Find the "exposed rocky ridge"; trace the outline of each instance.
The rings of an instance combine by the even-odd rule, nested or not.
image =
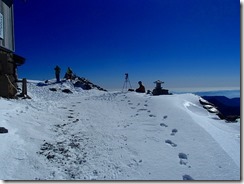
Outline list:
[[[203,106],[206,109],[211,113],[216,113],[219,117],[221,119],[225,119],[227,123],[228,122],[236,122],[236,119],[240,118],[240,98],[234,98],[230,99],[224,96],[204,96],[200,98],[199,101]]]
[[[87,79],[83,77],[76,76],[71,80],[66,80],[64,79],[60,81],[62,82],[56,82],[52,80],[47,80],[43,82],[40,82],[36,85],[40,87],[45,86],[47,86],[55,84],[59,84],[63,85],[64,83],[69,82],[70,85],[75,88],[82,88],[84,90],[96,89],[102,91],[108,91],[100,86],[93,83]],[[69,90],[71,89],[62,88],[61,91],[67,93],[71,93],[73,92]],[[49,90],[54,92],[59,90],[55,87],[51,87],[53,88],[49,88]]]
[[[76,80],[77,80],[74,85],[76,87],[80,87],[79,84],[80,84],[84,85],[81,87],[85,89],[84,90],[94,89],[95,88],[102,91],[107,91],[107,90],[91,82],[87,79],[83,77],[78,77],[77,75]]]

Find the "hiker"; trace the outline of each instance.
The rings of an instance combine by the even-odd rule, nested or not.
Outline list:
[[[56,79],[57,83],[61,82],[60,81],[60,73],[61,69],[57,64],[55,68],[54,67]]]
[[[141,81],[139,81],[138,84],[139,84],[139,88],[136,89],[136,92],[141,93],[145,93],[145,87],[143,86]]]
[[[69,66],[65,75],[65,78],[68,79],[72,80],[72,77],[73,73],[71,69],[70,68]]]

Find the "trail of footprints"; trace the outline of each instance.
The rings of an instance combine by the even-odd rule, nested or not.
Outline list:
[[[75,119],[74,121],[74,110],[70,109],[68,110],[70,115],[67,117],[70,119],[68,123],[61,125],[55,125],[56,128],[61,129],[65,126],[72,122],[73,123],[75,123],[79,121],[79,119]],[[147,102],[149,101],[145,100],[145,104],[143,104],[143,107],[138,109],[136,115],[135,113],[134,117],[139,115],[140,112],[145,112],[149,113],[148,117],[156,117],[156,115],[151,114],[151,111],[147,109],[148,105]],[[187,166],[188,162],[188,158],[187,154],[183,153],[179,153],[178,156],[180,165]],[[177,144],[172,141],[173,140],[168,139],[164,141],[166,142],[165,143],[169,145],[173,148],[177,147]],[[183,181],[184,180],[194,180],[190,175],[186,175],[186,174],[182,176]],[[177,134],[178,130],[175,128],[171,130],[171,132],[170,136],[174,136]],[[133,103],[129,100],[128,101],[128,105],[132,106],[131,109],[136,109],[136,108]],[[165,123],[163,122],[159,124],[161,127],[168,128],[169,126]],[[163,118],[163,121],[165,121],[168,117],[166,114]],[[50,154],[46,155],[48,159],[51,159]],[[138,102],[137,107],[141,106],[141,103],[139,103]],[[65,107],[59,107],[62,109],[68,109]],[[74,107],[77,105],[73,104],[72,107]],[[189,169],[192,166],[188,166]],[[125,128],[127,127],[126,125]],[[72,146],[74,145],[69,145]]]
[[[146,101],[145,99],[144,104],[140,103],[140,102],[135,105],[131,101],[128,97],[124,95],[124,99],[120,100],[123,101],[127,101],[127,102],[131,109],[136,110],[136,114],[130,116],[132,117],[136,117],[140,115],[140,113],[144,113],[144,112],[148,113],[148,116],[154,118],[152,117],[156,117],[156,115],[150,113],[152,112],[146,108],[149,106],[147,102],[149,101],[147,99]],[[130,127],[128,126],[132,125],[132,123],[128,124],[127,124],[123,127],[125,128]]]
[[[148,100],[145,100],[145,104],[143,104],[143,107],[138,109],[136,114],[131,116],[131,117],[135,117],[139,115],[140,112],[146,112],[151,114],[147,115],[150,117],[156,117],[156,115],[152,114],[151,113],[151,111],[147,109],[148,105]],[[133,106],[134,105],[131,101],[131,100],[126,101],[128,102],[128,105],[132,106],[129,108],[134,109],[135,109],[140,106],[141,106],[141,103],[137,103],[137,107]]]
[[[178,154],[178,157],[180,161],[179,162],[180,165],[187,166],[188,162],[188,155],[184,153],[182,153],[182,152]],[[165,143],[171,146],[172,147],[177,147],[177,144],[172,141],[173,140],[168,139],[164,141],[166,142]],[[186,175],[186,174],[182,176],[182,179],[185,180],[194,180],[190,175]],[[178,130],[174,128],[174,129],[171,130],[171,134],[169,135],[174,136],[177,134]],[[165,128],[166,128],[169,126],[165,123],[160,123],[160,127],[161,126]],[[167,116],[165,116],[164,115],[163,120],[166,120],[167,118]],[[188,168],[191,168],[191,166],[188,166]]]
[[[54,125],[54,131],[57,132],[57,136],[60,136],[58,141],[48,142],[50,141],[43,140],[43,144],[41,146],[40,151],[37,152],[37,154],[44,156],[47,160],[55,165],[57,169],[65,174],[65,178],[69,180],[72,179],[81,179],[79,174],[77,174],[82,168],[86,163],[90,159],[86,147],[89,143],[90,139],[84,132],[79,132],[77,135],[68,133],[68,128],[63,128],[70,125],[73,123],[76,123],[81,120],[75,118],[74,116],[79,115],[79,113],[75,113],[75,110],[64,107],[58,107],[59,109],[63,109],[67,114],[68,121],[63,124],[58,124]],[[53,171],[53,178],[59,172]],[[72,107],[76,107],[76,105],[72,103]],[[79,103],[81,102],[76,102]]]
[[[147,109],[148,105],[148,100],[145,100],[145,104],[143,104],[143,107],[138,109],[137,112],[138,113],[133,116],[130,117],[140,116],[139,115],[140,112],[145,112],[149,113],[148,117],[156,117],[156,115],[152,114],[151,115],[151,111]],[[181,153],[178,154],[179,162],[179,164],[183,166],[187,166],[188,162],[188,158],[187,154],[181,152]],[[168,139],[166,141],[165,139],[165,144],[166,144],[172,147],[172,148],[176,148],[177,146],[177,144],[172,141],[173,140]],[[194,180],[190,175],[186,175],[186,174],[182,176],[183,181],[184,180]],[[174,129],[171,130],[171,132],[170,136],[176,136],[178,131],[175,127]],[[131,109],[136,109],[136,108],[132,102],[130,101],[132,100],[128,100],[128,105],[132,106]],[[160,125],[162,127],[167,128],[169,127],[166,123],[162,122]],[[166,114],[163,118],[163,121],[165,121],[166,121],[168,117]],[[139,103],[138,102],[137,107],[141,106],[141,103]],[[191,166],[188,166],[188,168],[191,168]]]
[[[64,142],[57,142],[56,144],[52,144],[45,141],[41,148],[41,149],[38,153],[45,156],[48,160],[53,160],[62,165],[67,162],[71,159],[70,156],[69,150],[64,148],[68,146],[67,145],[73,149],[82,149],[80,151],[85,154],[79,154],[81,155],[76,157],[78,158],[72,158],[75,164],[82,164],[86,163],[87,152],[85,152],[85,146],[84,148],[80,148],[81,145],[79,145],[80,140],[84,141],[90,139],[82,136],[80,137],[73,137],[69,139],[71,140],[67,140]],[[67,109],[67,107],[60,107],[58,108],[68,110],[69,115],[68,116],[69,121],[61,125],[60,124],[54,125],[56,132],[60,132],[60,130],[64,136],[67,132],[62,128],[72,123],[76,123],[80,120],[74,118],[75,114],[73,109]],[[188,155],[182,152],[178,154],[179,162],[180,165],[187,166],[188,162]],[[148,107],[147,100],[145,100],[145,104],[143,104],[143,108],[141,108],[137,110],[137,114],[134,116],[138,116],[140,111],[141,112],[145,112],[150,113],[148,116],[151,117],[156,117],[156,115],[151,114],[151,113],[152,112],[145,107]],[[172,141],[173,140],[168,139],[164,142],[174,148],[178,145]],[[189,175],[184,174],[182,177],[183,180],[195,180]],[[175,136],[179,130],[175,129],[171,129],[171,136]],[[74,173],[66,171],[68,172],[66,174],[72,178],[76,178],[74,177]],[[168,128],[167,124],[163,122],[164,123],[160,123],[160,127]],[[133,104],[129,99],[128,101],[128,105],[133,105]],[[167,115],[163,117],[163,121],[165,121],[168,117]],[[141,103],[138,103],[137,106],[141,106]],[[73,107],[77,106],[74,104],[72,104],[72,108]],[[136,107],[132,107],[130,108],[132,109],[136,109]],[[139,163],[143,161],[141,160],[140,159]],[[189,169],[192,166],[188,166]],[[79,103],[81,102],[76,102]]]

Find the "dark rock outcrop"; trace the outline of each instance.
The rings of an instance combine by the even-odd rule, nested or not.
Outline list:
[[[101,91],[107,91],[107,90],[97,85],[96,85],[88,80],[89,79],[84,79],[86,78],[76,76],[76,80],[79,80],[73,85],[76,87],[80,87],[85,90],[96,89],[97,89]]]
[[[0,134],[7,133],[8,133],[8,130],[6,128],[2,127],[0,127]]]
[[[230,99],[224,96],[203,96],[202,98],[206,100],[212,104],[214,104],[218,109],[224,116],[231,116],[235,115],[236,116],[240,116],[240,98],[234,98]]]
[[[234,98],[230,99],[224,96],[204,96],[200,98],[199,101],[203,106],[203,107],[209,111],[210,108],[211,110],[211,105],[214,109],[215,107],[218,111],[216,113],[221,120],[225,119],[227,123],[228,122],[236,122],[239,117],[240,119],[240,98]]]
[[[55,88],[49,88],[50,91],[57,91],[57,89]]]
[[[79,87],[83,89],[84,90],[89,90],[93,88],[87,83],[84,83],[80,81],[77,81],[74,85],[74,87]]]
[[[62,92],[70,94],[74,93],[70,90],[68,89],[67,89],[63,89]]]

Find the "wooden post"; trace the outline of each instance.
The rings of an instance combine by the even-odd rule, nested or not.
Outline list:
[[[24,97],[27,96],[27,82],[26,78],[23,78],[22,81],[22,94]]]

